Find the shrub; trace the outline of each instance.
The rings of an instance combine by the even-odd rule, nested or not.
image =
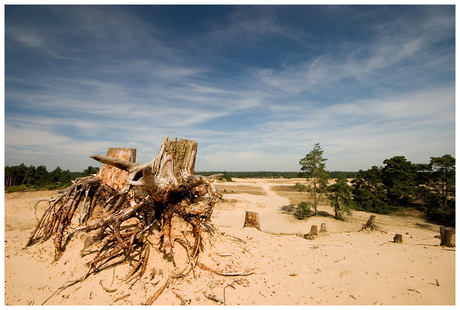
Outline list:
[[[299,191],[300,193],[307,190],[307,186],[303,184],[299,183],[301,182],[296,182],[294,186],[292,187],[295,189]]]
[[[297,219],[301,220],[309,217],[313,215],[313,212],[311,208],[314,206],[313,203],[309,202],[304,202],[304,201],[299,203],[295,212],[294,215]]]

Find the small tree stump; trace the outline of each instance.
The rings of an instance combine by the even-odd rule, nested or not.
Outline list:
[[[100,179],[106,184],[116,190],[120,190],[127,184],[126,180],[128,176],[128,172],[108,164],[104,164],[96,176]],[[126,148],[108,148],[106,156],[118,159],[135,163],[136,159],[136,149]]]
[[[455,246],[455,232],[453,228],[450,228],[442,226],[440,227],[441,241],[440,246],[453,247]]]
[[[376,227],[375,222],[376,216],[372,214],[365,225],[364,224],[361,230],[368,230],[368,229],[372,231],[377,229],[377,225]]]
[[[393,237],[393,242],[396,243],[403,243],[402,235],[400,234],[395,234],[394,239]]]
[[[258,213],[250,211],[246,211],[244,224],[243,228],[247,227],[251,227],[261,230],[260,227],[259,217]]]
[[[322,223],[320,227],[320,229],[319,233],[325,233],[327,232],[326,225],[325,223]]]
[[[313,225],[312,224],[311,229],[309,233],[304,235],[304,238],[310,240],[311,240],[315,239],[318,233],[318,229],[317,225]]]

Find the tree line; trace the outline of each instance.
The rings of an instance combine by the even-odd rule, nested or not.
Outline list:
[[[358,209],[381,214],[388,214],[403,208],[412,207],[424,211],[428,220],[448,226],[454,226],[455,222],[455,158],[449,154],[439,157],[431,157],[429,164],[413,164],[403,156],[397,156],[384,160],[382,167],[374,166],[366,171],[360,170],[352,183],[353,189],[352,193]]]
[[[196,172],[196,174],[207,176],[220,173],[224,174],[224,178],[228,180],[232,178],[284,178],[288,179],[297,178],[302,178],[306,176],[303,172],[293,171],[231,171],[206,171],[204,172]],[[356,177],[357,173],[352,171],[328,171],[328,175],[332,178],[337,178],[341,174],[345,174],[347,178],[352,178]]]
[[[36,167],[32,165],[27,166],[23,162],[21,165],[11,166],[5,166],[5,188],[9,191],[13,191],[29,189],[52,189],[69,186],[74,179],[99,172],[99,168],[90,166],[82,172],[70,172],[70,170],[64,170],[59,166],[52,171],[47,171],[46,167],[42,165]]]
[[[327,171],[322,149],[318,142],[312,151],[299,161],[301,167],[300,172],[259,171],[253,172],[223,172],[224,179],[230,181],[234,178],[294,178],[305,177],[310,181],[308,186],[299,183],[294,186],[300,191],[310,191],[314,203],[302,203],[297,207],[296,216],[301,219],[318,213],[317,207],[321,199],[328,198],[331,205],[334,209],[336,218],[341,219],[344,213],[350,213],[352,209],[383,214],[388,214],[406,208],[414,208],[424,212],[428,220],[447,226],[455,226],[455,157],[446,154],[440,157],[431,157],[430,163],[422,164],[413,164],[403,156],[396,156],[383,161],[383,166],[374,166],[370,169],[353,172]],[[22,190],[29,188],[39,189],[43,188],[50,189],[69,186],[75,178],[87,176],[98,172],[99,168],[90,166],[82,172],[71,172],[58,167],[49,173],[45,166],[28,166],[22,164],[17,166],[5,166],[5,186],[8,191]],[[215,171],[196,172],[204,176],[220,173]],[[336,182],[332,185],[327,184],[330,178],[335,178]],[[352,178],[351,187],[346,179]]]
[[[322,156],[323,152],[318,142],[311,152],[299,161],[301,167],[301,171],[305,173],[310,185],[303,188],[302,184],[295,184],[299,191],[306,190],[310,192],[313,199],[313,203],[304,203],[298,206],[296,216],[300,218],[312,216],[314,207],[314,214],[318,215],[317,205],[323,197],[328,197],[331,205],[335,209],[335,218],[341,218],[344,212],[350,213],[352,209],[383,214],[389,214],[407,208],[414,208],[424,212],[427,219],[433,222],[448,226],[455,226],[455,158],[449,154],[439,157],[431,157],[430,162],[425,164],[414,164],[402,156],[395,156],[383,161],[383,166],[374,166],[370,169],[358,171],[350,186],[347,182],[346,175],[342,174],[338,177],[336,183],[328,186],[328,181],[330,177],[325,169],[327,160]]]

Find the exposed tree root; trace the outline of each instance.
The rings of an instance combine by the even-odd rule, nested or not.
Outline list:
[[[94,257],[87,263],[88,269],[84,276],[61,287],[58,292],[84,280],[93,274],[120,263],[129,262],[130,268],[124,280],[128,282],[136,282],[145,274],[152,247],[174,260],[174,243],[176,242],[186,249],[188,262],[185,267],[173,273],[149,300],[145,304],[152,304],[167,286],[173,281],[189,274],[198,263],[198,257],[203,232],[212,233],[213,227],[210,223],[211,215],[219,194],[212,182],[221,175],[205,177],[193,174],[196,151],[196,142],[187,140],[171,141],[166,137],[158,154],[150,163],[139,164],[108,156],[94,155],[90,157],[103,163],[112,169],[120,169],[126,172],[127,179],[113,183],[113,173],[110,180],[105,180],[102,173],[78,179],[57,197],[48,201],[49,205],[31,236],[26,246],[31,246],[54,237],[55,261],[60,258],[74,235],[83,233],[96,232],[84,246],[97,247],[95,251],[82,251],[82,254],[95,253]],[[172,239],[172,220],[176,215],[191,226],[192,244],[186,238]],[[119,190],[108,185],[114,183],[123,185]]]

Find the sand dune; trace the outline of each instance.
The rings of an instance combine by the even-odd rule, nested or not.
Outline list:
[[[237,179],[231,183],[220,183],[219,186],[240,186],[262,188],[265,193],[251,194],[226,192],[223,202],[218,203],[213,214],[213,222],[220,232],[213,244],[204,250],[201,262],[214,269],[230,271],[247,271],[250,276],[221,276],[207,270],[196,268],[194,274],[167,287],[153,305],[178,305],[182,302],[193,305],[217,305],[209,296],[213,295],[228,305],[455,305],[455,248],[439,247],[439,227],[416,217],[377,215],[377,223],[385,232],[376,231],[372,232],[358,231],[369,217],[369,213],[355,211],[343,221],[336,221],[330,216],[320,216],[301,221],[279,211],[290,202],[272,190],[272,186],[295,183],[291,180]],[[84,237],[73,239],[59,261],[53,262],[54,249],[51,241],[23,249],[37,222],[33,208],[38,200],[56,195],[56,192],[44,191],[5,194],[5,304],[10,305],[53,305],[140,305],[163,284],[160,269],[168,263],[159,259],[153,262],[146,276],[157,275],[150,279],[139,281],[131,286],[121,280],[126,273],[127,266],[122,265],[91,276],[84,281],[49,298],[63,284],[84,274],[88,258],[79,256]],[[242,228],[245,210],[259,212],[261,231],[251,228]],[[325,222],[328,231],[314,240],[307,240],[296,236],[296,233],[307,233],[312,225],[319,225]],[[393,235],[403,234],[403,244],[392,243]],[[332,214],[332,209],[324,204],[321,210]],[[44,212],[45,204],[38,207],[38,215]]]

